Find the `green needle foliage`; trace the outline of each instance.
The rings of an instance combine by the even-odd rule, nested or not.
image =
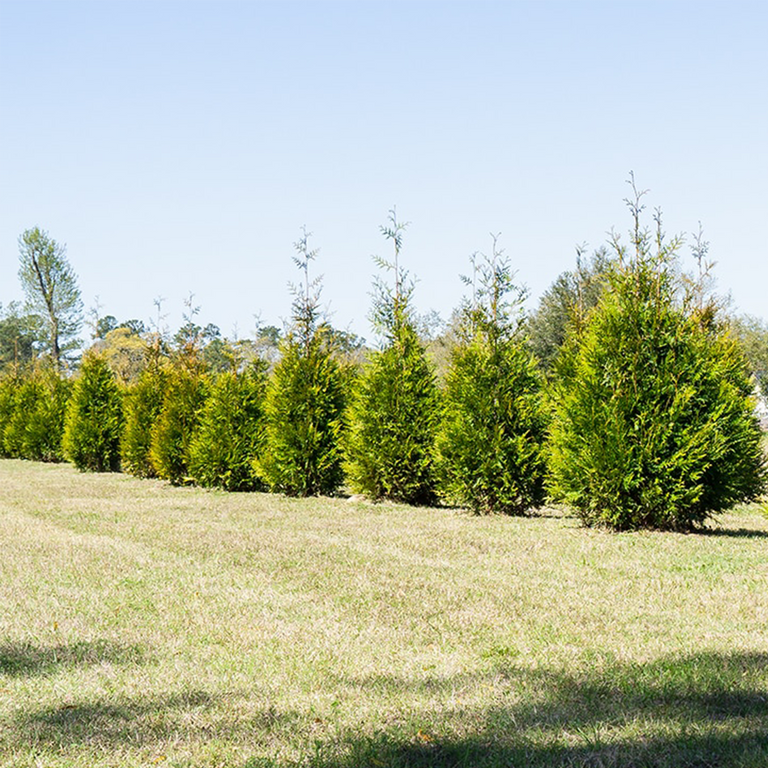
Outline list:
[[[674,266],[681,238],[665,243],[658,212],[655,250],[649,233],[640,227],[641,196],[631,183],[636,196],[629,203],[635,219],[633,256],[630,260],[617,238],[613,238],[620,262],[609,278],[610,290],[605,292],[580,336],[572,338],[558,365],[559,380],[554,389],[555,419],[551,432],[552,492],[574,506],[585,524],[603,524],[619,530],[645,528],[688,530],[700,526],[710,515],[759,496],[764,487],[765,471],[760,432],[753,412],[752,387],[748,367],[736,341],[725,329],[712,302],[704,302],[699,282],[681,298],[681,283]]]
[[[395,261],[376,259],[380,267],[394,273],[394,290],[377,280],[373,312],[374,325],[384,334],[386,341],[383,349],[373,354],[357,383],[349,413],[349,435],[347,443],[347,472],[352,489],[372,499],[388,499],[415,504],[428,504],[436,501],[436,484],[434,468],[434,443],[439,420],[439,397],[434,374],[414,327],[410,303],[413,287],[399,263],[403,231],[407,225],[398,223],[394,209],[386,226],[381,228],[383,235],[394,244]]]
[[[546,428],[546,413],[542,396],[542,379],[535,360],[528,347],[521,324],[521,307],[525,292],[514,284],[509,262],[501,256],[494,236],[493,257],[474,260],[473,300],[464,308],[458,330],[458,342],[452,352],[444,399],[443,418],[437,441],[439,473],[442,493],[450,500],[469,507],[475,512],[519,514],[540,505],[544,496],[544,469],[543,446]]]
[[[256,460],[256,470],[271,490],[297,496],[336,493],[343,480],[341,436],[349,375],[336,359],[333,338],[327,325],[319,322],[319,278],[309,281],[309,264],[318,254],[307,246],[309,235],[304,229],[302,237],[295,245],[298,255],[293,260],[305,275],[303,288],[291,287],[294,294],[292,326],[281,346],[282,357],[275,368],[267,391],[265,407],[265,439],[262,451]]]
[[[265,364],[255,364],[242,372],[230,371],[219,374],[213,382],[209,395],[201,412],[200,423],[191,442],[189,464],[190,475],[198,485],[205,487],[217,487],[229,491],[248,491],[261,489],[261,484],[254,471],[253,461],[258,452],[261,439],[266,379]]]
[[[159,417],[162,409],[166,384],[168,376],[166,370],[155,359],[140,375],[136,383],[129,388],[125,402],[125,423],[121,443],[122,470],[135,476],[144,478],[155,477],[157,473],[150,457],[153,428]]]
[[[120,453],[119,448],[122,423],[122,395],[104,356],[89,351],[84,357],[79,376],[75,382],[67,410],[62,446],[65,457],[82,471],[118,471],[120,467]]]

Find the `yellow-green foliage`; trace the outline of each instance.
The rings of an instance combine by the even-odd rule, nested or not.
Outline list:
[[[128,389],[124,407],[125,413],[125,420],[121,443],[122,470],[138,477],[156,477],[156,471],[150,457],[151,437],[153,428],[160,414],[163,403],[167,374],[159,364],[155,363],[142,372],[137,382]]]
[[[282,358],[273,372],[267,392],[265,408],[265,440],[257,461],[257,470],[271,490],[298,496],[335,493],[343,481],[341,434],[348,376],[334,357],[329,337],[322,327],[312,331],[306,341],[292,336],[283,345]]]
[[[687,530],[703,523],[708,516],[759,496],[764,487],[765,472],[758,425],[753,412],[752,385],[747,364],[736,343],[707,309],[687,308],[675,302],[673,274],[666,264],[640,258],[613,274],[610,292],[605,293],[582,335],[575,339],[559,364],[559,380],[554,389],[555,419],[551,434],[552,492],[575,507],[584,522],[606,524],[616,529],[651,528]]]
[[[189,478],[189,451],[193,436],[199,421],[200,411],[205,399],[207,382],[196,366],[189,366],[178,361],[168,372],[161,411],[151,430],[150,460],[158,477],[169,481],[174,484],[186,482]]]
[[[104,358],[96,353],[87,353],[84,357],[79,375],[74,385],[72,395],[68,404],[62,445],[64,456],[80,470],[95,471],[118,471],[120,466],[120,438],[122,423],[122,395],[111,371]]]
[[[373,499],[384,498],[418,504],[428,504],[436,499],[434,464],[434,444],[439,418],[439,398],[434,374],[412,324],[398,309],[393,335],[386,348],[374,354],[359,378],[354,391],[349,412],[349,434],[347,442],[347,472],[352,489]]]
[[[261,485],[255,473],[253,463],[262,441],[264,400],[266,381],[265,365],[256,364],[241,372],[232,371],[219,374],[211,385],[210,393],[201,411],[200,422],[191,442],[189,454],[189,474],[197,484],[206,487],[219,487],[229,491],[246,491],[259,489]]]

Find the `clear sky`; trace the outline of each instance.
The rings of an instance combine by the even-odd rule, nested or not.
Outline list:
[[[419,312],[434,309],[446,318],[461,298],[470,253],[490,250],[494,231],[535,301],[560,272],[574,265],[575,244],[601,245],[611,227],[625,232],[631,223],[623,202],[631,169],[651,208],[662,207],[668,232],[696,232],[700,221],[711,247],[720,292],[731,292],[734,310],[768,317],[768,44],[768,2],[698,0],[443,2],[393,0],[242,2],[224,0],[56,2],[0,0],[0,303],[20,298],[17,237],[36,225],[67,246],[87,308],[99,300],[104,314],[149,321],[160,296],[172,330],[180,324],[184,298],[192,291],[201,324],[215,322],[225,335],[252,333],[256,314],[264,324],[279,324],[291,311],[287,281],[299,278],[290,256],[304,224],[312,234],[333,323],[372,338],[367,319],[374,255],[391,256],[379,229],[392,205],[409,223],[401,258],[419,282],[414,297]]]

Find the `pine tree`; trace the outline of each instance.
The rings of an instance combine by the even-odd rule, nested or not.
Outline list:
[[[387,499],[416,504],[429,504],[436,500],[434,464],[434,442],[439,419],[439,400],[434,373],[428,361],[415,329],[410,305],[413,287],[400,263],[403,233],[407,225],[397,221],[396,212],[392,209],[387,225],[381,228],[382,233],[394,246],[394,260],[375,259],[381,268],[394,274],[394,287],[390,288],[377,279],[373,315],[374,324],[385,337],[384,348],[374,353],[357,382],[349,412],[349,437],[347,443],[347,472],[352,489],[373,499]]]
[[[521,309],[525,291],[514,284],[508,260],[504,259],[494,236],[493,255],[474,262],[473,301],[464,307],[458,330],[458,341],[452,352],[444,399],[443,418],[437,441],[439,473],[442,493],[449,499],[469,507],[477,513],[499,512],[517,514],[540,505],[544,496],[544,468],[543,447],[546,425],[541,378],[523,332]]]

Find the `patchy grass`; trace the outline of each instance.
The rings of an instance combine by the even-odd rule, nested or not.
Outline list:
[[[69,466],[2,461],[0,476],[0,765],[17,768],[79,768],[129,766],[272,768],[302,765],[320,768],[492,766],[768,766],[768,520],[757,504],[721,517],[708,534],[612,533],[584,529],[557,509],[537,518],[473,517],[455,511],[332,499],[297,500],[261,494],[222,494],[115,475],[81,475]]]

